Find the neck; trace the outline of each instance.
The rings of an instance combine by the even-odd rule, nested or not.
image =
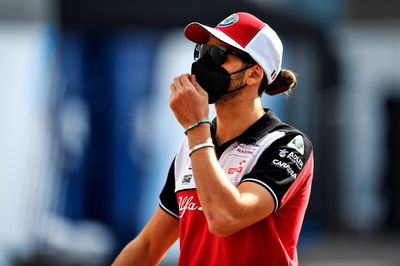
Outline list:
[[[265,112],[262,106],[260,97],[253,99],[253,101],[239,102],[231,103],[233,102],[218,102],[215,104],[215,108],[217,116],[217,124],[216,139],[218,146],[228,141],[233,138],[238,136],[246,130],[250,126],[263,116]]]

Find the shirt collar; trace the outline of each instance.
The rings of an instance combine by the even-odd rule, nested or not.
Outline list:
[[[270,132],[278,126],[283,124],[280,119],[276,117],[272,110],[268,109],[264,109],[265,114],[249,127],[240,135],[224,143],[221,147],[228,143],[230,144],[237,140],[240,143],[246,144],[250,144],[255,142],[262,138],[266,134]],[[216,143],[215,138],[216,131],[217,125],[216,118],[214,118],[211,128],[211,134],[214,143]]]

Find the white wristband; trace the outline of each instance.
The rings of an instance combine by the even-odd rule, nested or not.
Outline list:
[[[210,147],[215,148],[214,144],[206,142],[206,143],[199,144],[195,146],[189,150],[189,157],[190,157],[192,153],[198,150],[206,147]]]

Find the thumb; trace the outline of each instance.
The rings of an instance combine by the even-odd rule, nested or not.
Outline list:
[[[203,94],[203,95],[208,93],[200,86],[200,85],[197,81],[195,75],[191,75],[190,78],[191,81],[198,93]]]

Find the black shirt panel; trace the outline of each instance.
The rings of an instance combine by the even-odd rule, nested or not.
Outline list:
[[[265,187],[273,196],[275,200],[275,212],[280,206],[281,200],[302,171],[312,152],[312,145],[309,139],[303,134],[301,132],[287,126],[283,126],[279,131],[284,131],[286,135],[272,143],[260,156],[257,162],[251,171],[242,177],[241,183],[249,181],[255,182]],[[293,142],[303,140],[303,150],[296,148],[293,144]]]
[[[179,207],[176,200],[175,187],[175,158],[174,158],[168,172],[168,177],[159,197],[160,199],[160,207],[169,214],[173,217],[179,219]]]

